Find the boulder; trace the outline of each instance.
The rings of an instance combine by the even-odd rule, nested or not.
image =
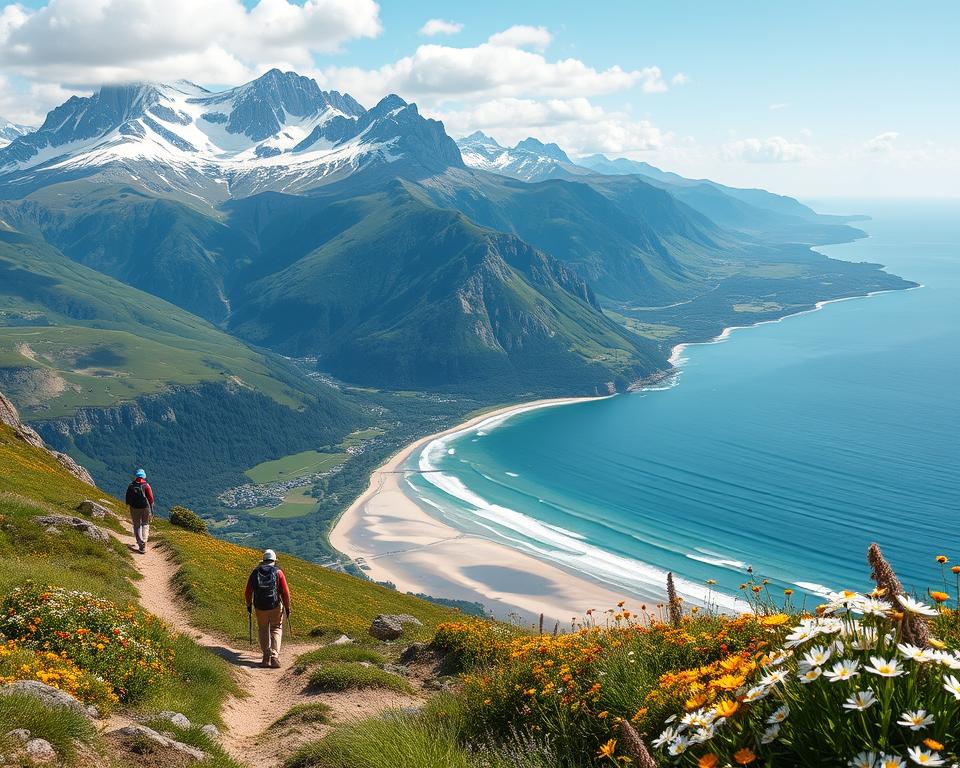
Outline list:
[[[368,631],[370,635],[379,640],[386,641],[397,639],[403,634],[403,626],[396,616],[380,614],[373,621]]]
[[[109,540],[108,534],[97,526],[90,522],[82,518],[63,515],[45,515],[34,517],[34,521],[38,524],[45,527],[53,526],[58,528],[63,527],[68,527],[78,531],[89,538],[99,543],[106,544]]]
[[[39,699],[45,707],[54,708],[65,708],[87,717],[91,717],[87,707],[67,693],[38,681],[28,680],[19,680],[6,685],[0,688],[0,695],[16,694],[29,696]]]
[[[144,725],[127,725],[107,735],[129,738],[143,739],[154,743],[161,747],[175,750],[188,755],[199,761],[207,758],[207,752],[167,737]]]
[[[191,728],[191,723],[187,717],[181,713],[172,711],[163,711],[159,713],[158,717],[167,721],[180,728],[187,729]]]
[[[414,616],[406,614],[401,614],[394,617],[402,624],[412,624],[418,626],[422,626],[422,622]]]
[[[111,512],[107,507],[97,502],[90,500],[82,500],[76,509],[78,513],[97,519],[103,519],[109,516]]]
[[[213,724],[206,724],[201,727],[201,731],[209,738],[215,741],[219,741],[221,738],[221,734],[219,728]]]
[[[16,729],[11,731],[6,734],[6,738],[24,743],[30,740],[31,736],[31,732],[29,730],[20,728],[22,729]]]
[[[38,738],[28,740],[24,747],[26,753],[34,763],[47,763],[56,760],[57,756],[56,752],[53,747],[48,741]]]
[[[407,665],[416,660],[422,655],[427,652],[428,646],[424,643],[412,643],[403,650],[399,657],[399,662],[404,665]]]

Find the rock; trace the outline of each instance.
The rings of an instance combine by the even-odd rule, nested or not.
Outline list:
[[[379,640],[386,641],[397,639],[402,635],[403,629],[402,623],[394,616],[379,614],[373,621],[368,631],[370,635]]]
[[[6,738],[24,743],[30,740],[31,736],[31,732],[29,730],[20,728],[22,729],[16,729],[11,731],[6,734]]]
[[[353,639],[345,635],[341,635],[340,637],[330,643],[329,645],[334,646],[341,646],[355,643]]]
[[[109,540],[108,534],[92,523],[82,518],[63,515],[46,515],[34,517],[34,521],[38,524],[44,526],[65,527],[69,527],[80,532],[89,538],[99,543],[106,544]]]
[[[46,448],[67,472],[82,482],[92,486],[96,485],[94,479],[87,469],[79,464],[71,457],[67,454]]]
[[[31,696],[39,699],[44,706],[52,708],[60,707],[69,709],[90,718],[86,707],[80,702],[65,692],[40,682],[31,680],[19,680],[0,688],[0,695],[17,694]]]
[[[201,731],[207,736],[211,739],[215,741],[220,741],[221,735],[219,728],[213,724],[206,724],[201,727]]]
[[[416,660],[427,651],[428,647],[426,643],[412,643],[403,650],[399,657],[399,663],[406,665]]]
[[[98,708],[94,705],[86,705],[86,711],[88,715],[91,719],[100,719],[100,712]]]
[[[199,749],[167,737],[148,727],[141,725],[130,725],[121,728],[108,735],[117,735],[121,737],[145,739],[165,748],[172,749],[188,755],[199,761],[207,758],[207,753]]]
[[[99,503],[89,500],[83,500],[76,508],[78,513],[86,515],[96,519],[103,519],[109,516],[111,512],[108,508]]]
[[[158,717],[168,721],[179,728],[188,729],[191,727],[191,723],[187,717],[181,713],[172,711],[163,711],[159,713]]]
[[[48,741],[38,738],[28,740],[24,747],[27,754],[33,762],[46,763],[55,760],[57,756],[56,752],[53,747]]]
[[[414,616],[406,614],[401,614],[394,617],[402,624],[412,624],[418,626],[422,626],[422,622]]]

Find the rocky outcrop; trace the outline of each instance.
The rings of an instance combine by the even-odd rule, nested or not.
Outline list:
[[[153,743],[157,746],[185,754],[199,761],[204,760],[208,757],[206,752],[168,737],[144,725],[129,725],[107,734],[111,737],[117,739],[144,740]]]
[[[109,535],[104,531],[92,523],[81,518],[62,515],[35,516],[33,521],[50,531],[51,527],[54,531],[65,527],[74,529],[98,543],[106,544],[109,540]]]
[[[105,519],[111,515],[111,510],[102,504],[88,499],[80,502],[76,509],[78,513],[86,515],[95,519]]]
[[[90,485],[95,485],[94,479],[86,469],[77,463],[68,455],[48,448],[38,433],[32,428],[21,421],[17,410],[13,403],[0,391],[0,422],[11,427],[19,438],[32,446],[46,450],[63,466],[66,471],[81,481]]]
[[[27,696],[38,699],[43,706],[53,709],[60,708],[68,709],[89,718],[97,718],[99,714],[95,707],[85,705],[65,692],[38,681],[28,680],[20,680],[3,686],[0,690],[0,695],[16,695]]]
[[[394,615],[379,614],[373,621],[368,631],[370,635],[379,640],[386,641],[397,639],[403,634],[403,624],[413,624],[419,626],[423,625],[420,621],[414,617],[406,614]]]

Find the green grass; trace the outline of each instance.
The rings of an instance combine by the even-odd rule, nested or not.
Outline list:
[[[438,623],[456,617],[455,611],[286,555],[280,552],[278,565],[284,570],[292,595],[293,612],[291,625],[298,636],[305,636],[316,626],[359,638],[365,635],[374,617],[380,613],[414,615],[424,626],[406,626],[403,640],[408,642],[430,640]],[[245,640],[247,636],[247,616],[242,599],[242,590],[250,573],[260,560],[260,552],[209,536],[167,527],[162,528],[161,537],[170,548],[178,566],[174,580],[186,600],[194,621],[198,626],[236,640]]]
[[[88,718],[81,714],[63,707],[49,708],[45,706],[35,697],[19,694],[0,695],[0,751],[13,744],[7,742],[5,734],[12,730],[23,729],[30,731],[32,738],[41,738],[51,743],[64,763],[71,763],[76,754],[76,743],[89,744],[96,738],[96,731]]]
[[[317,499],[309,495],[311,487],[307,486],[293,489],[285,494],[283,503],[275,507],[258,507],[248,510],[247,514],[256,516],[257,515],[273,519],[285,519],[301,517],[311,513],[316,507],[318,503]]]
[[[308,450],[259,464],[245,472],[248,478],[253,482],[259,484],[266,484],[330,470],[346,461],[348,455],[344,453],[324,453],[313,450]]]
[[[331,707],[323,702],[312,702],[296,705],[271,725],[271,729],[285,725],[296,724],[328,724],[331,720]]]
[[[217,741],[211,738],[201,730],[201,724],[188,717],[192,723],[190,728],[183,728],[175,725],[168,720],[159,718],[150,719],[145,724],[156,731],[173,733],[176,740],[202,750],[208,754],[207,760],[194,764],[200,768],[242,768],[242,764],[232,758]]]
[[[413,694],[413,689],[404,678],[374,666],[367,666],[357,663],[348,662],[335,664],[331,663],[323,664],[311,672],[309,679],[310,685],[321,691],[330,692],[358,689],[378,688],[391,690],[401,693]]]
[[[297,657],[296,664],[298,669],[303,669],[312,665],[327,662],[365,662],[377,665],[383,665],[387,659],[379,652],[370,648],[359,647],[355,645],[343,645],[337,646],[329,645],[307,652]]]

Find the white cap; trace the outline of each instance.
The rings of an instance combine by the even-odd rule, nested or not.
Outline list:
[[[277,558],[276,557],[276,553],[271,549],[266,549],[263,553],[263,562],[275,562]]]

